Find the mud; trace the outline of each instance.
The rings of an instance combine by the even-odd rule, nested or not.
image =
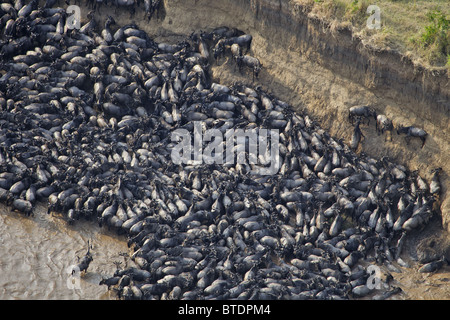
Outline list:
[[[116,268],[113,262],[120,261],[124,265],[125,261],[121,253],[128,253],[128,248],[125,240],[87,221],[79,221],[75,226],[68,226],[66,221],[56,216],[47,215],[46,207],[42,204],[36,208],[33,217],[26,217],[10,210],[2,205],[0,209],[0,280],[0,299],[38,300],[47,299],[54,300],[115,299],[116,295],[105,286],[99,286],[100,280],[114,272]],[[71,269],[78,261],[77,257],[82,258],[86,252],[88,239],[92,245],[93,260],[86,272],[78,275],[71,276]]]

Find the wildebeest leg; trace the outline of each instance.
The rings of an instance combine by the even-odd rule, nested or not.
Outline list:
[[[155,8],[152,7],[150,10],[150,13],[148,17],[148,20],[150,20],[155,12]]]
[[[410,137],[408,136],[406,136],[405,139],[407,145],[409,145],[409,143]]]
[[[421,141],[422,139],[422,144],[421,148],[423,148],[426,140],[426,137],[420,137]]]
[[[260,70],[259,67],[255,67],[254,72],[255,72],[255,76],[258,80]]]
[[[362,115],[360,116],[359,117],[359,118],[363,124],[365,124],[365,120],[367,120],[367,125],[369,125],[370,121],[370,119],[369,119],[363,115]]]
[[[384,132],[385,128],[384,128],[383,124],[378,124],[380,123],[376,122],[376,130],[379,136],[380,135],[384,134]]]
[[[240,58],[241,57],[237,57],[236,62],[237,67],[240,73],[241,73],[242,66],[242,62]]]
[[[153,6],[153,10],[156,12],[156,18],[159,19],[160,17],[160,9],[159,11],[160,4],[160,0],[156,0]]]

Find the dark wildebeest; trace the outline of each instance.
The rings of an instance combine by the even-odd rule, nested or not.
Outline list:
[[[430,192],[432,195],[439,196],[441,189],[441,185],[439,177],[439,175],[442,170],[442,168],[438,168],[431,170],[431,172],[433,175],[430,184]]]
[[[152,15],[156,12],[157,12],[160,5],[160,0],[144,0],[144,6],[145,14],[148,20],[151,20]]]
[[[13,210],[21,212],[28,215],[31,215],[33,210],[33,206],[31,202],[23,199],[13,199],[13,197],[11,197]]]
[[[406,134],[405,140],[408,145],[410,137],[417,137],[421,139],[422,143],[421,149],[424,145],[426,140],[427,135],[428,135],[426,131],[422,129],[413,126],[409,126],[405,127],[404,126],[400,126],[397,130],[397,134]]]
[[[376,121],[377,117],[376,111],[372,108],[368,106],[354,106],[349,109],[349,120],[353,125],[355,118],[367,118],[368,120],[368,124],[370,124],[370,117],[373,117]]]
[[[350,146],[353,151],[356,151],[361,140],[361,137],[365,138],[364,137],[360,128],[360,120],[358,119],[353,131],[352,140],[351,138]]]
[[[79,271],[80,273],[84,271],[86,272],[89,266],[93,259],[91,252],[90,254],[90,250],[92,247],[89,243],[89,239],[88,242],[88,249],[86,254],[85,255],[81,260],[72,270],[72,275]],[[78,259],[79,261],[79,256]]]
[[[384,131],[389,131],[390,133],[390,138],[392,142],[392,137],[393,125],[392,121],[384,115],[380,115],[382,114],[378,115],[377,114],[376,123],[376,129],[379,135],[380,134],[384,134]],[[385,136],[385,140],[386,142],[386,138]]]
[[[92,7],[93,5],[92,9],[99,13],[100,13],[100,7],[101,7],[103,3],[107,6],[108,6],[108,2],[107,1],[109,0],[95,0],[93,1],[92,2]]]
[[[225,40],[225,46],[231,46],[234,44],[238,44],[241,48],[245,48],[245,53],[249,53],[248,52],[250,49],[251,44],[252,40],[252,36],[248,34],[244,34],[236,37],[232,37]]]
[[[116,14],[117,12],[117,8],[120,7],[125,7],[129,9],[130,13],[130,19],[135,14],[135,10],[136,0],[114,0],[114,3],[116,7],[115,12]]]
[[[237,59],[238,66],[240,71],[242,71],[242,66],[245,66],[253,70],[253,81],[255,77],[257,78],[261,69],[262,64],[261,63],[257,58],[247,55],[242,55],[244,56],[239,56]]]
[[[233,44],[231,47],[231,55],[237,66],[238,62],[238,58],[242,56],[241,52],[241,49],[239,45],[237,44]]]
[[[240,45],[238,46],[246,49],[245,54],[249,51],[251,45],[252,37],[252,36],[248,34],[244,34],[242,35],[229,38],[225,38],[219,39],[216,43],[215,47],[213,49],[213,54],[216,61],[225,53],[226,48],[232,48],[230,47],[234,44]]]
[[[216,61],[217,62],[218,60],[224,52],[225,50],[225,39],[219,39],[216,43],[213,49],[213,54],[214,58]]]

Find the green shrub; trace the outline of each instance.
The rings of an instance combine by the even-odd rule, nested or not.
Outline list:
[[[438,50],[444,55],[450,54],[450,50],[448,53],[447,51],[450,44],[450,39],[449,35],[450,27],[450,22],[440,10],[436,9],[432,11],[427,13],[427,17],[430,24],[426,26],[424,31],[421,36],[421,41],[424,46],[427,47],[435,44]]]
[[[350,3],[349,8],[350,6],[350,12],[353,14],[359,14],[366,15],[366,11],[369,4],[368,5],[368,1],[364,0],[354,0]]]
[[[367,15],[367,8],[370,4],[368,0],[354,0],[348,4],[346,9],[346,13],[345,16],[355,25],[361,25],[365,24],[366,21],[368,16]]]
[[[429,23],[424,29],[418,41],[421,46],[427,50],[427,55],[430,62],[444,65],[447,63],[447,56],[450,55],[450,20],[446,18],[446,16],[438,8],[427,13],[426,17]]]

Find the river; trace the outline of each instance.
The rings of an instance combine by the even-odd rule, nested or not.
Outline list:
[[[124,267],[125,259],[120,253],[128,253],[126,239],[104,229],[100,229],[96,224],[88,221],[77,221],[75,225],[70,226],[60,217],[47,214],[44,205],[38,205],[32,217],[27,217],[14,212],[3,206],[0,207],[0,299],[29,299],[36,300],[45,299],[49,300],[110,299],[116,299],[115,293],[107,290],[106,286],[98,284],[103,277],[111,276],[117,267],[112,263],[119,260]],[[77,255],[81,259],[86,253],[88,239],[92,244],[91,252],[93,259],[86,273],[71,275],[71,267],[77,263]]]

